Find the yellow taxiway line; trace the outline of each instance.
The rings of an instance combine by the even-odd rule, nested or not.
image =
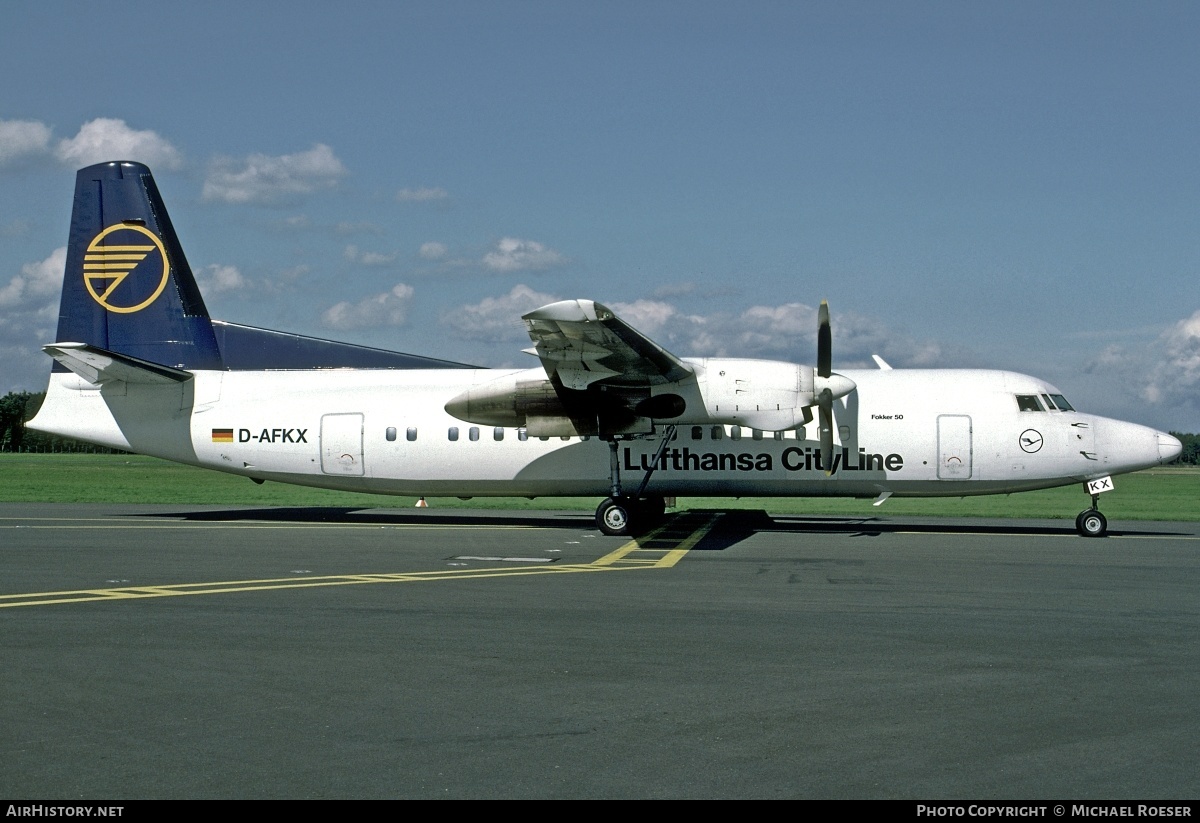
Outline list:
[[[629,541],[618,549],[591,563],[554,566],[460,569],[420,572],[316,576],[86,589],[80,590],[0,595],[0,609],[28,606],[186,596],[383,583],[440,581],[555,574],[563,574],[673,567],[708,534],[719,518],[716,514],[701,516],[678,515],[662,526],[643,536]]]

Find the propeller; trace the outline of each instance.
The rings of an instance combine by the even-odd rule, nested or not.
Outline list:
[[[817,363],[814,382],[814,395],[818,407],[820,423],[819,428],[821,464],[827,475],[832,474],[833,464],[833,400],[849,393],[856,388],[856,384],[848,378],[832,372],[832,335],[828,303],[823,300],[820,305],[818,316],[817,353]]]
[[[827,301],[822,300],[818,311],[817,362],[817,374],[821,377],[827,377],[831,376],[832,360],[832,336],[829,309]]]

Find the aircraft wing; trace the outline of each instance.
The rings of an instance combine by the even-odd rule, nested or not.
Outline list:
[[[598,383],[624,387],[650,386],[678,381],[693,373],[692,367],[664,349],[620,319],[607,306],[588,300],[566,300],[547,305],[522,316],[535,347],[528,352],[538,355],[551,381],[558,379],[565,388],[581,392]]]
[[[65,342],[44,346],[43,350],[54,359],[86,381],[97,384],[118,381],[145,384],[165,384],[180,383],[192,378],[192,374],[187,371],[164,366],[82,343]]]

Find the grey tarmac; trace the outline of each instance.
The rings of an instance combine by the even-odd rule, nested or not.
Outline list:
[[[635,798],[1186,799],[1200,796],[1196,743],[1200,735],[1200,523],[1112,522],[1107,539],[1080,538],[1069,521],[770,516],[763,512],[697,513],[641,544],[598,533],[589,512],[514,512],[436,508],[425,509],[253,509],[233,507],[0,504],[0,797],[45,799],[242,798]]]

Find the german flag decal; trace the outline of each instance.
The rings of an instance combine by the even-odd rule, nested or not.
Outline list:
[[[212,431],[212,442],[217,443],[230,443],[234,442],[234,438],[233,429],[220,429],[214,428]]]

